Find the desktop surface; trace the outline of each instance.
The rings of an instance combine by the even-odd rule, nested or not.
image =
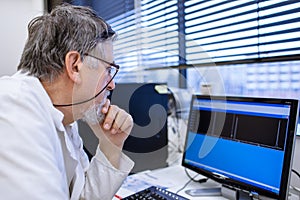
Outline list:
[[[177,193],[179,195],[188,199],[195,200],[226,200],[227,198],[220,196],[192,196],[186,193],[187,190],[190,190],[202,188],[210,188],[221,187],[221,185],[214,181],[210,179],[205,183],[189,182],[190,181],[189,177],[186,175],[185,168],[177,164],[172,166],[157,169],[153,170],[148,170],[131,175],[127,177],[122,186],[117,193],[115,198],[113,200],[121,199],[130,195],[138,192],[151,186],[156,186],[167,190],[173,193]],[[192,171],[187,169],[189,174],[197,179],[201,179],[205,177]],[[183,187],[188,182],[190,183]]]

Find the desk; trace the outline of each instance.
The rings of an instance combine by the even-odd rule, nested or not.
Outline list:
[[[170,191],[176,193],[180,189],[191,179],[187,176],[183,167],[179,165],[175,165],[169,167],[158,169],[153,170],[149,171],[149,170],[132,175],[128,177],[120,189],[117,193],[117,196],[124,197],[148,187],[151,185],[155,185],[160,187],[165,188]],[[178,194],[192,200],[225,200],[226,198],[219,196],[215,196],[207,197],[209,196],[197,197],[192,197],[184,192],[188,189],[192,189],[206,187],[216,187],[221,185],[209,179],[207,182],[203,183],[190,182],[185,188],[181,190]],[[193,177],[197,174],[191,171],[189,169],[188,173]],[[203,176],[199,175],[194,178],[197,179],[204,178]],[[118,200],[118,198],[114,198],[113,200]]]

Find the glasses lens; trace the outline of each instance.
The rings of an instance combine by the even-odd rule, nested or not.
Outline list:
[[[112,66],[108,68],[108,74],[111,81],[115,76],[117,74],[118,70],[115,66]]]
[[[116,67],[112,66],[111,65],[110,71],[110,75],[113,77],[117,72],[117,71]]]

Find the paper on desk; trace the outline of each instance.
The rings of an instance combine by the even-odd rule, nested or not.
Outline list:
[[[167,188],[172,187],[175,185],[171,181],[163,178],[164,177],[157,176],[152,174],[151,171],[145,171],[145,172],[132,175],[127,177],[124,182],[121,188],[132,192],[137,192],[148,187],[153,186],[157,186],[163,188]]]

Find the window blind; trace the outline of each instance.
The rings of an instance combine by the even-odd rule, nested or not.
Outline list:
[[[173,65],[174,63],[178,64],[178,32],[177,5],[177,1],[173,0],[172,1],[164,0],[142,0],[141,3],[141,52],[143,61],[142,65],[149,68],[153,67],[157,67]]]
[[[138,31],[136,27],[136,15],[134,10],[129,12],[128,12],[112,19],[108,20],[109,23],[112,27],[118,34],[118,39],[114,43],[114,48],[115,62],[121,66],[121,70],[116,78],[120,78],[126,74],[126,79],[133,79],[137,76],[135,72],[139,62],[139,57],[138,53],[139,49],[139,38]],[[134,73],[130,73],[131,70]]]
[[[111,1],[103,0],[96,0],[92,1],[92,7],[96,10],[98,11],[99,15],[103,17],[106,20],[108,20],[123,14],[128,12],[134,9],[134,0],[115,0]]]
[[[184,65],[198,66],[214,63],[221,65],[265,62],[274,61],[300,60],[300,2],[296,0],[215,0],[211,1],[203,0],[122,0],[110,2],[104,1],[76,0],[77,4],[84,2],[95,9],[100,15],[106,19],[119,34],[118,39],[115,43],[115,54],[116,60],[122,67],[122,71],[135,71],[132,69],[159,69]]]
[[[266,0],[242,0],[244,1],[220,0],[209,1],[203,0],[198,1],[190,0],[185,1],[186,51],[186,56],[187,64],[216,63],[225,63],[229,64],[232,62],[239,63],[282,60],[299,59],[300,49],[300,39],[299,35],[300,21],[300,2],[293,0],[274,0],[270,1]]]
[[[68,2],[73,4],[74,5],[79,5],[92,7],[97,13],[100,16],[106,20],[108,20],[128,12],[134,9],[134,0],[116,0],[112,1],[102,0],[63,0],[64,2]]]
[[[300,34],[299,36],[300,28],[300,2],[291,0],[285,1],[281,1],[278,0],[274,1],[261,1],[259,4],[259,51],[261,57],[269,57],[282,56],[295,55],[300,54]]]
[[[178,30],[177,7],[177,0],[142,0],[137,4],[135,6],[135,10],[131,11],[109,20],[108,21],[118,33],[118,39],[114,44],[114,51],[116,62],[123,68],[120,72],[119,78],[126,74],[126,80],[142,81],[146,79],[147,73],[143,73],[145,69],[160,67],[166,67],[172,65],[178,65]],[[141,80],[136,80],[137,78]]]

